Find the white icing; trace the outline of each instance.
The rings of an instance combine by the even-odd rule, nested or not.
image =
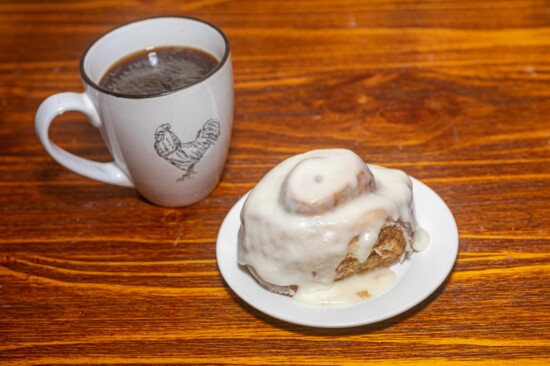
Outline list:
[[[412,182],[406,174],[399,170],[367,165],[352,151],[340,149],[317,150],[294,156],[282,162],[267,174],[250,193],[241,213],[241,232],[238,248],[239,264],[252,266],[262,279],[272,284],[281,286],[298,285],[297,297],[304,298],[304,295],[333,288],[336,269],[350,249],[360,261],[366,260],[372,251],[380,230],[388,221],[409,223],[412,229],[416,230],[412,196]],[[338,201],[336,206],[325,208],[320,212],[296,212],[293,202],[305,202],[314,207],[317,201],[324,201],[335,191],[346,189],[350,186],[352,199]],[[357,175],[348,173],[368,170],[366,185],[374,175],[374,182],[369,189],[354,193],[358,188]],[[354,237],[360,237],[355,248],[348,247]],[[322,177],[319,187],[315,184],[316,176]],[[306,189],[300,185],[303,181],[312,186]],[[300,171],[297,175],[289,178],[289,174]],[[364,278],[363,274],[352,277]],[[337,281],[339,287],[341,283],[348,280]],[[411,250],[409,241],[407,251]],[[300,164],[307,160],[308,164]]]
[[[344,202],[352,199],[367,190],[374,188],[374,179],[371,172],[361,159],[355,155],[351,155],[345,159],[341,158],[340,154],[329,154],[325,156],[306,158],[297,163],[288,174],[281,185],[280,192],[281,203],[287,211],[295,213],[314,214],[324,211]]]
[[[378,296],[388,291],[395,285],[397,278],[394,272],[387,268],[378,268],[373,270],[355,275],[336,282],[332,286],[327,289],[309,293],[299,291],[292,297],[297,301],[308,305],[334,307],[345,306]]]
[[[419,227],[416,233],[412,248],[413,247],[414,251],[419,252],[425,250],[428,246],[430,242],[430,238],[429,233],[425,230]]]

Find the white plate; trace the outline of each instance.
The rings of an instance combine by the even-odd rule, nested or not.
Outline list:
[[[443,283],[454,265],[458,250],[458,233],[456,223],[450,210],[441,198],[429,187],[412,177],[414,199],[418,224],[430,234],[430,243],[424,251],[412,254],[407,260],[390,268],[397,274],[397,283],[392,289],[380,296],[349,306],[337,308],[308,306],[297,302],[290,297],[271,293],[258,284],[245,268],[238,265],[237,258],[237,242],[241,209],[248,194],[242,197],[230,210],[221,226],[217,241],[217,262],[222,275],[227,283],[237,295],[254,308],[277,319],[305,326],[331,328],[342,328],[370,324],[390,318],[404,312],[423,301]]]

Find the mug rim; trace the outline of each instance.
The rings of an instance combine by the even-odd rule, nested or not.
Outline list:
[[[80,59],[79,67],[81,76],[84,82],[91,87],[102,93],[121,98],[134,99],[144,99],[158,97],[168,95],[192,87],[205,81],[218,72],[226,63],[229,57],[230,51],[230,47],[228,39],[224,32],[217,26],[207,21],[198,18],[187,16],[156,16],[136,20],[121,24],[101,34],[91,43],[87,46]],[[107,35],[121,28],[137,23],[161,19],[173,19],[188,20],[202,23],[208,26],[218,33],[222,37],[225,47],[223,55],[216,66],[199,80],[181,87],[172,90],[156,93],[142,94],[136,95],[117,92],[104,88],[90,78],[87,74],[84,66],[85,60],[91,48]],[[119,61],[115,60],[113,64]]]

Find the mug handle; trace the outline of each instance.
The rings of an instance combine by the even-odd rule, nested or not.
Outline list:
[[[84,93],[65,92],[53,95],[44,100],[38,109],[35,118],[35,124],[36,132],[40,141],[48,153],[60,164],[68,169],[86,177],[111,184],[128,187],[134,187],[134,185],[128,177],[114,162],[102,163],[79,157],[59,147],[49,139],[49,128],[54,119],[65,112],[70,111],[77,111],[82,113],[87,116],[90,123],[97,128],[101,127],[101,121],[92,100]]]

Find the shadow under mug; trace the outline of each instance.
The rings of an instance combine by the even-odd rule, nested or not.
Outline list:
[[[189,205],[198,201],[209,195],[217,185],[223,170],[229,146],[233,121],[233,78],[231,58],[228,40],[221,30],[209,23],[188,17],[159,17],[141,20],[117,27],[103,35],[88,47],[80,60],[80,71],[84,86],[84,93],[65,92],[50,96],[40,105],[35,118],[35,127],[40,141],[49,154],[59,163],[69,169],[86,177],[121,186],[134,187],[148,200],[161,206],[174,207]],[[220,60],[216,67],[199,81],[179,89],[156,94],[135,96],[118,93],[103,88],[98,85],[101,78],[112,65],[129,54],[159,46],[185,46],[205,50]],[[113,158],[113,162],[101,163],[79,157],[62,149],[49,139],[48,132],[53,119],[67,111],[77,111],[86,115],[90,123],[98,129]]]

